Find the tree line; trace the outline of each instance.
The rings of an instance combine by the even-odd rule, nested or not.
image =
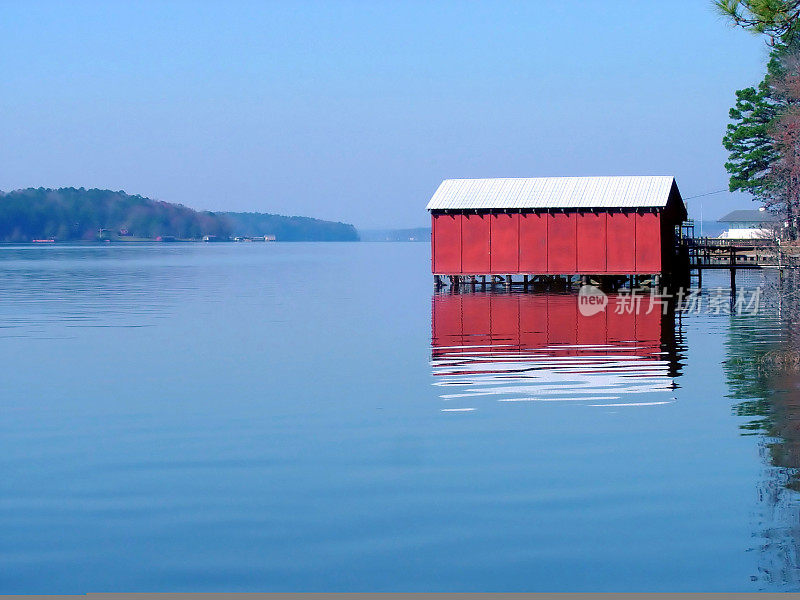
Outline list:
[[[757,34],[764,35],[771,49],[765,75],[759,84],[736,91],[736,101],[729,113],[730,121],[723,139],[723,145],[730,154],[725,166],[730,175],[729,191],[745,191],[781,216],[785,223],[785,236],[791,240],[798,240],[800,209],[800,0],[715,0],[714,5],[734,23]]]
[[[349,224],[322,220],[308,217],[294,216],[285,216],[265,213],[245,212],[224,212],[216,214],[228,223],[233,234],[237,236],[262,236],[266,234],[274,234],[278,241],[359,241],[359,235],[355,227]]]
[[[359,239],[352,225],[302,217],[293,217],[256,213],[229,213],[197,211],[183,205],[154,200],[138,195],[130,195],[122,191],[76,188],[29,188],[4,193],[0,191],[0,242],[27,242],[37,239],[54,239],[58,241],[88,241],[100,239],[155,239],[159,237],[181,239],[200,239],[205,236],[215,236],[220,239],[241,235],[275,235],[278,241],[346,241]]]

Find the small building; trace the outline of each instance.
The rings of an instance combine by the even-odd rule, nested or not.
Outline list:
[[[635,177],[563,177],[500,179],[452,179],[443,181],[427,205],[432,217],[432,272],[438,276],[489,275],[600,275],[665,274],[678,267],[677,240],[679,226],[687,217],[687,212],[673,176],[639,176]]]
[[[719,222],[725,224],[728,228],[718,237],[722,239],[773,239],[776,234],[776,228],[782,225],[781,220],[777,214],[768,211],[763,207],[759,209],[735,210],[720,218]]]

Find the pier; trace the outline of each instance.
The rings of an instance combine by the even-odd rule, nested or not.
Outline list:
[[[776,269],[782,278],[785,270],[800,268],[800,256],[794,248],[790,249],[771,239],[729,239],[707,238],[684,238],[684,242],[688,255],[688,265],[690,277],[696,277],[698,287],[702,287],[702,275],[704,270],[730,270],[731,289],[736,287],[736,270],[761,269]]]

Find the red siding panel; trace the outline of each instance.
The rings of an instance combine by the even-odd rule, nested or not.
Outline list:
[[[658,273],[662,272],[661,247],[661,230],[660,215],[652,213],[645,213],[635,215],[636,225],[636,271],[640,273]]]
[[[577,213],[553,213],[547,215],[548,231],[548,272],[555,274],[572,274],[576,272],[577,247],[576,236]]]
[[[433,272],[440,274],[456,274],[461,272],[461,215],[433,215]]]
[[[495,274],[507,274],[519,272],[519,214],[494,214],[490,216],[491,228],[490,260],[491,272]]]
[[[490,245],[490,222],[489,215],[472,214],[462,216],[461,232],[462,250],[461,273],[485,274],[490,272]]]
[[[635,271],[635,256],[636,252],[635,241],[635,222],[634,215],[629,213],[608,213],[607,218],[607,265],[606,269],[608,273],[631,273]]]
[[[536,274],[547,274],[547,223],[545,214],[528,213],[520,215],[519,226],[519,271],[523,273]]]
[[[606,269],[606,213],[582,213],[577,215],[577,273],[594,274],[604,273]]]
[[[517,273],[544,274],[659,273],[669,266],[662,255],[671,249],[663,247],[662,215],[654,213],[599,212],[595,214],[579,213],[464,215],[432,215],[432,270],[439,274],[506,274]]]

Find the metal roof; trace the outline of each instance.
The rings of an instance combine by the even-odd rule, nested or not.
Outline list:
[[[762,223],[775,222],[780,220],[779,216],[771,212],[763,210],[744,209],[746,210],[734,210],[718,220],[718,222],[729,223]]]
[[[449,179],[443,181],[427,205],[427,210],[435,210],[569,208],[665,207],[667,203],[674,180],[673,176],[603,176],[597,177],[495,178],[491,179]]]

